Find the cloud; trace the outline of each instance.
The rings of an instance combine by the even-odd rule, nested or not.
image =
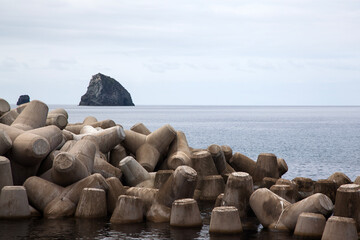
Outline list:
[[[331,0],[293,0],[225,1],[211,0],[189,1],[140,0],[136,1],[112,0],[97,1],[93,0],[52,0],[16,1],[0,0],[0,52],[4,58],[0,58],[1,84],[6,78],[19,85],[26,80],[34,83],[25,85],[30,88],[37,83],[46,83],[47,89],[58,81],[65,86],[70,86],[78,79],[82,79],[83,89],[72,89],[71,95],[65,100],[77,102],[92,74],[99,72],[113,76],[130,88],[137,90],[146,82],[159,88],[161,84],[170,88],[176,83],[185,84],[195,92],[198,87],[201,94],[206,94],[200,86],[208,84],[215,86],[220,83],[216,90],[225,94],[230,89],[242,88],[242,96],[258,95],[255,103],[266,102],[268,98],[261,98],[262,93],[270,89],[276,91],[281,84],[288,87],[289,97],[298,100],[302,98],[311,99],[295,93],[289,84],[308,84],[312,81],[317,88],[325,82],[338,83],[344,81],[354,85],[359,75],[360,45],[360,2],[356,0],[341,1]],[[162,88],[162,95],[158,98],[172,99],[170,92]],[[59,92],[68,92],[62,86],[58,84]],[[204,96],[201,101],[216,101]],[[231,99],[232,104],[237,97],[235,92]],[[360,105],[360,97],[355,96],[356,101]],[[186,102],[198,99],[189,97]],[[8,89],[16,89],[14,84]],[[244,100],[238,95],[239,102]]]

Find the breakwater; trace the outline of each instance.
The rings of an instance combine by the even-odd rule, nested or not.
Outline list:
[[[192,156],[193,154],[191,161],[205,162],[206,164],[204,165],[209,166],[213,164],[206,159],[209,157],[205,156],[209,154],[204,153],[204,149],[198,150],[200,149],[192,149]],[[200,174],[203,175],[205,174],[204,181],[202,182],[216,182],[217,179],[220,179],[216,177],[213,178],[209,177],[206,176],[214,176],[212,175],[205,175],[209,173],[202,173]],[[136,139],[140,139],[139,142],[142,143],[141,146],[147,144],[146,147],[148,149],[153,149],[151,148],[155,146],[149,146],[147,145],[153,145],[147,143],[149,142],[141,140],[140,136]],[[266,156],[260,156],[259,155],[260,159],[264,157],[269,157],[269,159],[274,159],[274,156],[271,156],[271,154],[263,154]],[[215,163],[217,162],[213,159],[216,159],[216,157],[211,156],[215,165],[216,170],[219,171],[218,168],[221,168]],[[260,177],[255,177],[253,176],[260,175],[257,173],[251,173],[251,172],[250,170],[247,170],[254,179],[258,178]],[[211,174],[214,174],[213,168],[212,167],[206,170]],[[143,166],[145,169],[149,167],[148,164],[144,164],[144,163],[140,166]],[[267,160],[264,162],[273,162],[273,166],[275,165],[273,160]],[[196,186],[195,192],[199,193],[198,188],[198,186]],[[164,131],[171,134],[171,130],[170,132],[168,127],[168,129]],[[197,173],[201,172],[202,169],[201,168],[196,171]],[[135,155],[137,154],[132,154],[135,158],[133,159],[137,159]],[[275,179],[278,174],[274,173]],[[210,148],[206,151],[211,152]],[[256,187],[258,183],[257,183],[253,185]],[[158,209],[162,209],[162,205],[160,208],[155,208]],[[196,169],[195,165],[192,169]],[[165,139],[165,137],[163,137],[160,139]],[[157,153],[154,151],[149,151],[153,153],[153,152]],[[306,192],[305,189],[304,191],[300,191],[302,192]],[[160,146],[156,146],[157,149]],[[158,154],[152,154],[156,156]],[[217,184],[217,186],[220,185],[222,184]],[[157,130],[153,132],[156,133]],[[233,155],[235,156],[236,154],[234,153]],[[153,159],[153,157],[152,157],[149,159]],[[161,199],[157,201],[162,201]],[[137,149],[136,147],[133,149]],[[234,166],[237,164],[233,164]],[[125,132],[128,131],[127,129]],[[262,162],[262,161],[263,160],[259,161]],[[251,169],[251,168],[252,167],[248,168]],[[125,172],[126,171],[122,172],[125,173]],[[260,172],[258,171],[257,171],[255,172]],[[183,176],[181,175],[180,175],[178,176]],[[237,176],[235,177],[240,177],[238,176]],[[147,182],[149,180],[148,178]],[[304,181],[305,183],[307,182],[305,181]],[[144,186],[141,187],[144,188]],[[138,190],[136,189],[135,189],[133,190]],[[126,136],[128,135],[127,133]],[[125,140],[126,142],[126,137]],[[196,160],[193,159],[198,159]],[[257,181],[256,179],[255,182]],[[161,128],[159,129],[161,130]],[[157,134],[159,134],[158,132]],[[77,135],[79,135],[78,133]],[[144,133],[143,135],[145,135]],[[128,146],[127,148],[129,148]],[[254,160],[253,162],[255,162]],[[275,169],[274,167],[273,169]],[[159,172],[158,170],[157,172]],[[273,172],[272,170],[271,172]],[[162,130],[163,131],[165,130]],[[141,151],[140,152],[141,154]],[[215,152],[216,154],[216,151]],[[195,153],[197,154],[194,154]]]

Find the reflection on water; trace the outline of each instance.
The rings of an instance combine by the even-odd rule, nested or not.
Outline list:
[[[149,222],[134,224],[110,224],[109,218],[101,219],[78,219],[74,218],[58,219],[54,220],[50,219],[37,218],[22,220],[16,220],[12,221],[6,220],[0,220],[0,239],[93,239],[173,239],[177,240],[200,239],[222,240],[223,239],[257,239],[284,240],[295,239],[290,233],[277,233],[265,230],[258,223],[256,218],[242,219],[244,232],[240,234],[232,235],[209,234],[210,217],[214,202],[200,202],[199,205],[204,226],[195,228],[184,228],[172,227],[167,223],[153,223]]]

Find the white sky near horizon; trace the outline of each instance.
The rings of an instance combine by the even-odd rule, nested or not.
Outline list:
[[[356,0],[262,0],[243,1],[237,0],[162,1],[78,0],[0,0],[0,97],[14,104],[20,95],[27,94],[33,99],[41,100],[49,104],[78,104],[88,85],[92,75],[100,72],[117,80],[129,91],[135,105],[360,105],[360,1]]]

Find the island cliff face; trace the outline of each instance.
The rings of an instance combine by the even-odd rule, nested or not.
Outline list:
[[[19,105],[30,102],[30,99],[29,95],[22,95],[18,98],[17,105]]]
[[[130,93],[118,82],[114,79],[108,76],[99,73],[94,75],[90,81],[87,91],[81,98],[79,105],[94,106],[134,106]]]

